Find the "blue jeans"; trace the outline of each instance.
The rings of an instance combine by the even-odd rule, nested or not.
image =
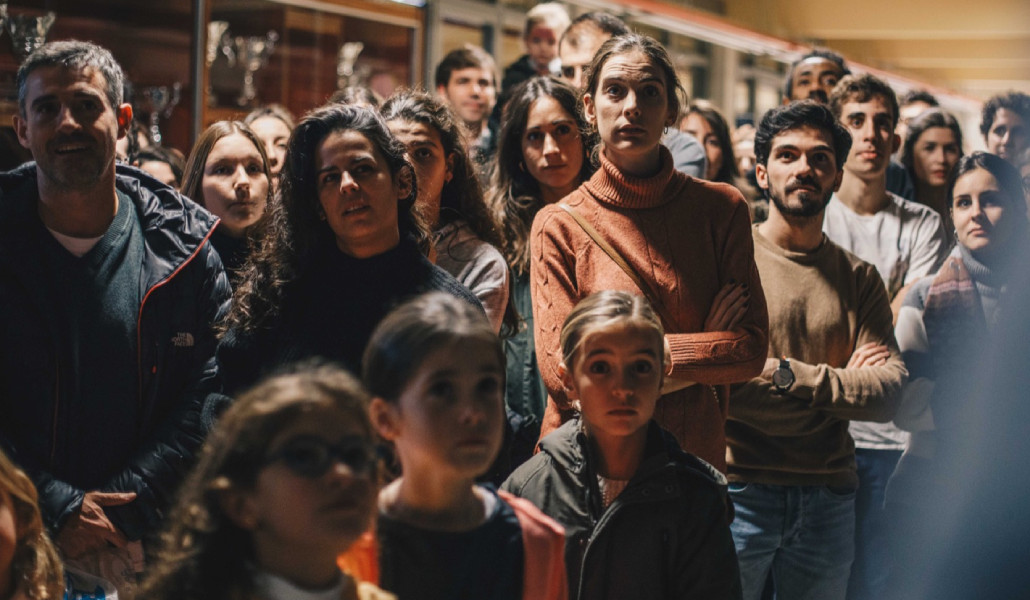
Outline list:
[[[771,569],[777,600],[844,600],[854,552],[855,516],[855,492],[833,489],[823,486],[784,486],[748,483],[729,483],[729,492],[737,513],[731,529],[739,560],[744,600],[758,600]]]
[[[847,593],[848,600],[881,600],[887,593],[887,583],[893,563],[887,514],[884,505],[884,500],[886,488],[902,454],[901,450],[883,450],[856,448],[856,461],[860,484],[856,498],[856,551]]]

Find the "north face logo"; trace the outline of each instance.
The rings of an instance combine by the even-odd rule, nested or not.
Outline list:
[[[177,347],[194,347],[194,338],[192,334],[188,332],[179,332],[172,337],[172,344]]]

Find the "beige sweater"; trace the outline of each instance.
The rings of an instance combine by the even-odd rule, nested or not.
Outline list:
[[[770,380],[760,377],[733,388],[726,427],[728,475],[730,481],[788,485],[823,485],[857,487],[853,442],[847,430],[850,418],[883,422],[893,418],[907,373],[894,337],[891,312],[885,287],[874,267],[825,239],[819,249],[810,253],[789,252],[768,241],[754,226],[755,257],[767,299],[769,315],[769,357],[789,357],[797,381],[786,395],[777,394]],[[891,356],[885,366],[844,369],[855,349],[869,342],[888,345]]]

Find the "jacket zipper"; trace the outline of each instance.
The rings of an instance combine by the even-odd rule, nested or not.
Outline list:
[[[142,318],[145,305],[152,292],[168,283],[197,256],[204,245],[208,243],[210,237],[221,220],[218,218],[190,256],[170,274],[164,279],[151,286],[146,292],[140,304],[137,320],[137,365],[138,387],[138,405],[142,412],[144,402],[143,383],[144,377],[143,373],[142,346]],[[152,366],[152,374],[156,374],[157,366],[156,364]]]

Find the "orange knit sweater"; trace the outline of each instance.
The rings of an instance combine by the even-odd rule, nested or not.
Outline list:
[[[677,438],[683,448],[725,471],[725,423],[730,383],[746,381],[762,372],[767,354],[768,315],[754,256],[748,207],[739,191],[730,186],[695,179],[675,171],[669,152],[662,146],[662,170],[654,177],[643,179],[626,177],[601,154],[601,167],[592,178],[563,200],[595,227],[660,296],[674,324],[666,326],[673,359],[673,377],[701,383],[661,397],[654,418]],[[578,301],[599,290],[616,289],[641,294],[633,282],[566,212],[555,206],[547,206],[538,213],[531,230],[531,284],[538,363],[550,397],[541,433],[543,437],[573,415],[556,370],[561,358],[559,338],[563,321]],[[730,279],[749,282],[751,308],[736,331],[701,332],[714,296]]]

